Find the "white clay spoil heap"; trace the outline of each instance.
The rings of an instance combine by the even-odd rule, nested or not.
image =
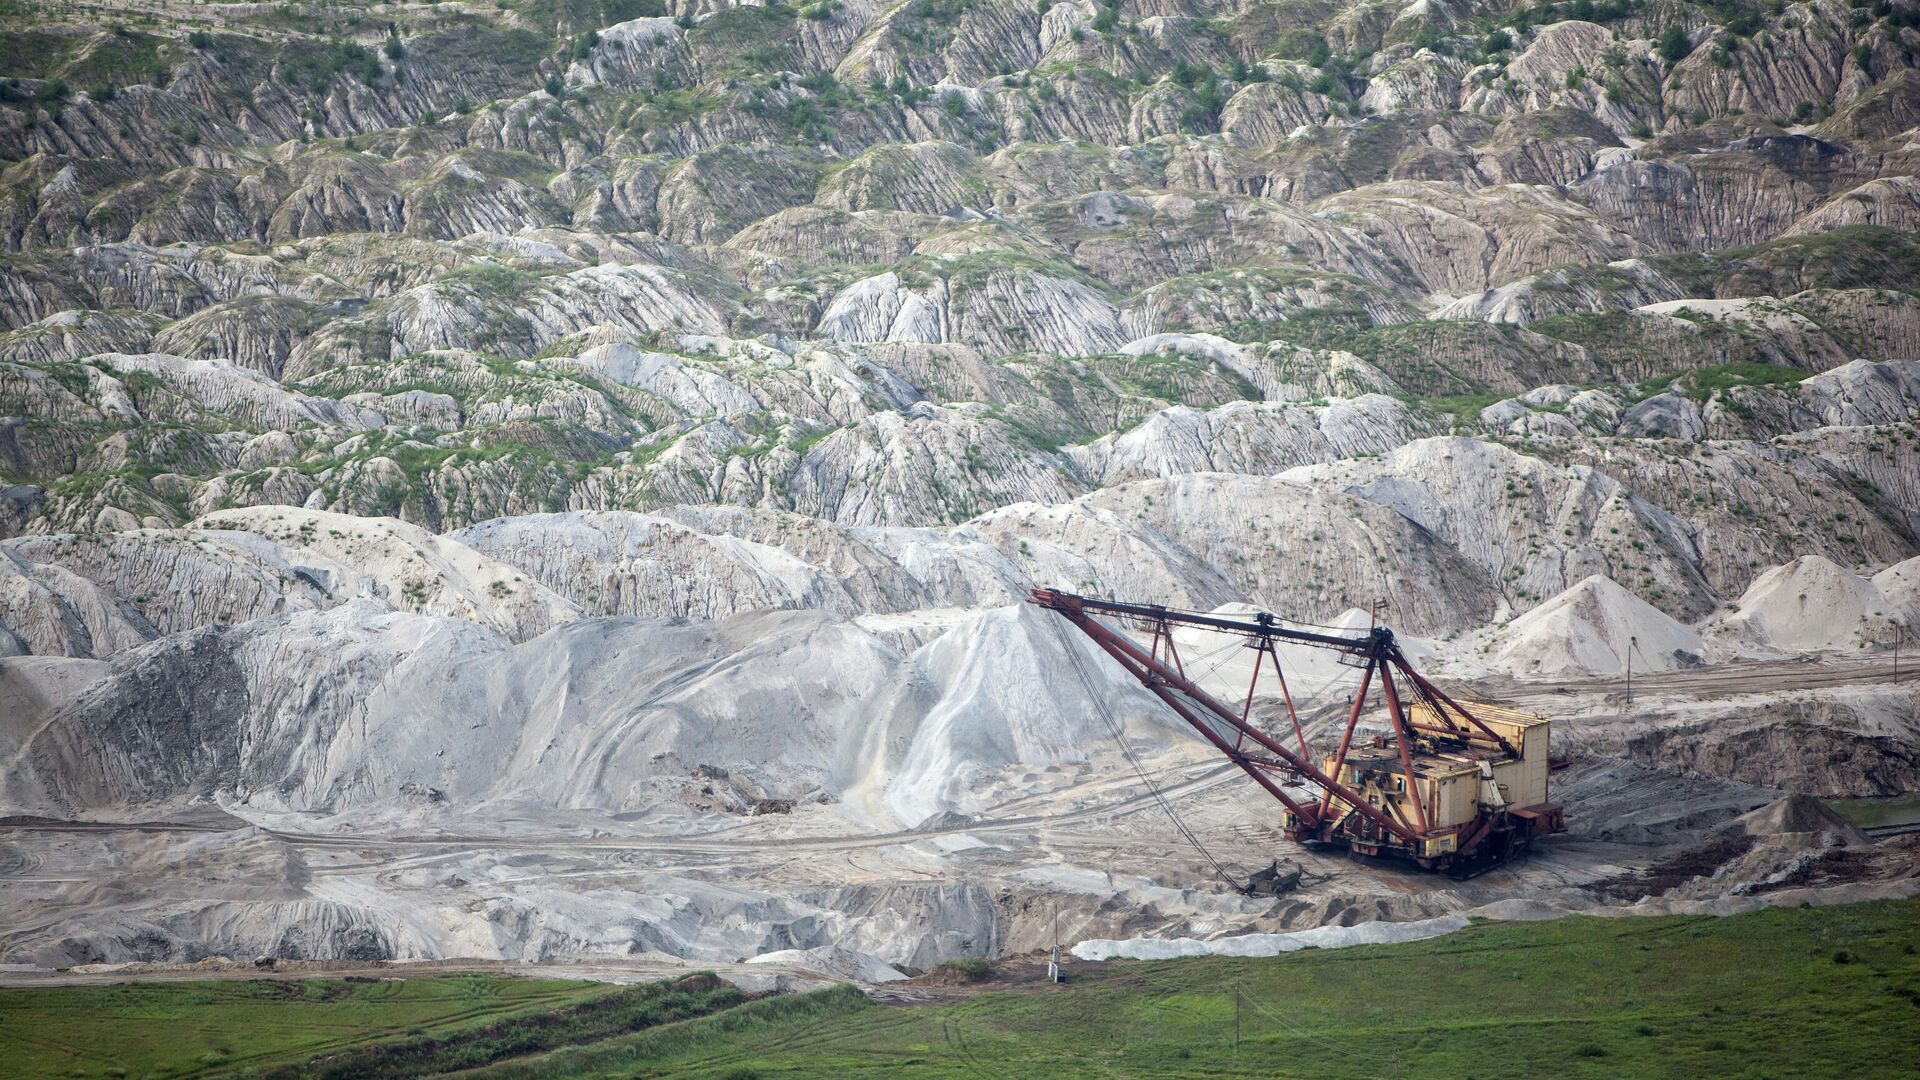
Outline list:
[[[1054,616],[1028,605],[988,611],[908,655],[846,618],[813,611],[755,612],[720,621],[628,618],[579,620],[517,645],[467,620],[395,612],[361,601],[168,638],[119,653],[91,686],[56,704],[55,672],[15,671],[15,683],[35,682],[49,718],[31,731],[0,721],[0,747],[18,745],[21,754],[0,764],[0,797],[9,806],[63,817],[101,806],[163,806],[213,798],[240,815],[455,811],[489,803],[637,812],[675,795],[699,766],[716,766],[774,799],[841,798],[848,816],[878,827],[906,827],[944,810],[974,811],[1006,797],[1004,771],[1085,760],[1091,750],[1117,751],[1110,721],[1140,750],[1165,748],[1177,736],[1155,701]]]
[[[1361,945],[1386,944],[1424,940],[1449,934],[1469,926],[1470,920],[1457,914],[1429,919],[1400,922],[1375,921],[1349,926],[1327,925],[1301,931],[1273,934],[1250,934],[1203,940],[1191,938],[1137,938],[1121,940],[1101,939],[1082,941],[1071,949],[1073,956],[1083,960],[1133,959],[1152,960],[1208,955],[1244,957],[1269,957],[1310,948],[1333,949]]]
[[[316,565],[333,579],[352,582],[335,592],[376,597],[399,610],[466,619],[502,633],[511,640],[523,641],[578,616],[578,607],[513,567],[491,558],[458,541],[393,518],[368,518],[288,506],[264,506],[218,511],[192,523],[202,529],[253,534],[277,542],[287,558]]]
[[[1805,795],[1792,795],[1735,818],[1727,827],[1754,836],[1815,833],[1829,835],[1848,845],[1863,845],[1871,843],[1870,838],[1856,826],[1842,817],[1819,800]]]
[[[1856,575],[1818,555],[1807,555],[1767,571],[1754,580],[1729,612],[1708,627],[1709,635],[1740,647],[1761,652],[1855,651],[1872,642],[1888,639],[1897,610],[1874,581]],[[1899,585],[1897,576],[1888,580]]]
[[[1881,593],[1889,615],[1906,627],[1910,635],[1920,628],[1920,556],[1890,566],[1873,576],[1871,582]]]
[[[789,966],[817,973],[839,981],[850,981],[873,984],[905,980],[908,976],[876,956],[836,946],[823,946],[810,949],[791,949],[768,952],[749,958],[747,963]]]
[[[1497,634],[1489,658],[1497,665],[1518,674],[1549,674],[1572,673],[1613,674],[1628,670],[1630,654],[1634,670],[1667,670],[1699,663],[1707,650],[1700,636],[1606,576],[1591,575],[1518,618]]]

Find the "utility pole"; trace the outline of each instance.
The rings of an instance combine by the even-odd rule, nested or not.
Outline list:
[[[1630,644],[1627,656],[1626,675],[1626,688],[1627,701],[1630,706],[1633,700],[1632,679],[1632,661],[1634,652],[1637,648],[1637,636],[1630,634]]]
[[[1058,905],[1056,900],[1053,905],[1053,943],[1048,966],[1048,978],[1055,984],[1063,981],[1060,963],[1060,951],[1058,925]]]
[[[1235,1006],[1233,1047],[1236,1055],[1240,1046],[1241,1034],[1241,991],[1236,987],[1233,991],[1234,1002]]]

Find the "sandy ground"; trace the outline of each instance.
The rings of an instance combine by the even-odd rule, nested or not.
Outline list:
[[[624,981],[712,967],[758,985],[804,985],[814,975],[740,961],[775,947],[808,946],[793,927],[828,925],[835,943],[916,968],[957,953],[1023,955],[1052,945],[1094,937],[1201,936],[1440,915],[1516,898],[1576,906],[1595,904],[1597,883],[1626,881],[1698,843],[1711,829],[1777,795],[1770,790],[1585,758],[1554,774],[1555,797],[1566,801],[1573,831],[1540,845],[1522,861],[1464,881],[1302,848],[1279,837],[1276,806],[1236,771],[1196,748],[1163,754],[1146,763],[1160,800],[1116,753],[1090,747],[1090,764],[1015,777],[1020,794],[981,817],[908,832],[861,832],[829,805],[748,818],[704,814],[664,835],[657,824],[582,813],[490,821],[468,816],[397,829],[301,828],[277,821],[264,829],[205,808],[178,820],[117,824],[13,819],[0,825],[0,950],[57,939],[88,921],[138,909],[167,926],[243,938],[249,904],[293,904],[285,919],[314,918],[297,905],[318,901],[355,907],[414,930],[422,954],[477,958],[419,963],[283,962],[267,973],[233,952],[237,963],[111,965],[58,972],[0,969],[0,985],[155,978],[297,977],[317,974],[478,970]],[[1641,710],[1743,695],[1891,681],[1891,662],[1743,663],[1638,677],[1629,703],[1623,678],[1483,682],[1471,694],[1553,713],[1574,745],[1582,728],[1648,722]],[[1236,878],[1285,856],[1305,867],[1306,883],[1281,899],[1252,899],[1231,892],[1167,817],[1161,798]],[[601,926],[620,908],[644,908],[658,936]],[[735,923],[752,931],[729,937],[713,929]]]

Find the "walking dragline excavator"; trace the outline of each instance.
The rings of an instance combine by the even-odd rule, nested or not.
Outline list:
[[[1343,846],[1358,854],[1407,859],[1424,868],[1469,875],[1521,853],[1535,837],[1564,830],[1563,807],[1548,800],[1549,721],[1542,716],[1451,698],[1412,668],[1389,629],[1377,626],[1364,634],[1315,633],[1281,626],[1270,613],[1240,619],[1086,597],[1051,589],[1034,589],[1028,601],[1056,612],[1079,629],[1282,805],[1283,832],[1292,841]],[[1336,751],[1316,759],[1294,705],[1276,644],[1327,648],[1360,676]],[[1175,626],[1240,636],[1255,653],[1247,694],[1236,711],[1189,679],[1173,637]],[[1255,724],[1252,709],[1265,670],[1278,685],[1292,730],[1271,735]],[[1355,732],[1376,679],[1391,733],[1354,746]],[[1101,621],[1096,614],[1135,631],[1147,644]]]

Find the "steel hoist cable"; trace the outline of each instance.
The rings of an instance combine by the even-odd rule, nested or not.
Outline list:
[[[1180,833],[1206,860],[1223,883],[1236,892],[1246,895],[1248,888],[1237,881],[1183,821],[1162,793],[1126,741],[1123,730],[1107,707],[1104,697],[1096,691],[1075,642],[1067,636],[1064,628],[1055,622],[1053,629],[1065,650],[1080,682],[1124,756],[1154,799]]]

